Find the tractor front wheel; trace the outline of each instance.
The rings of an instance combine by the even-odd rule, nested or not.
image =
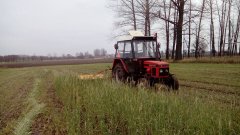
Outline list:
[[[178,90],[179,88],[179,84],[178,79],[174,76],[172,76],[172,89],[174,90]]]
[[[179,83],[176,77],[172,75],[171,74],[165,83],[168,87],[173,89],[174,90],[178,90],[179,88]]]

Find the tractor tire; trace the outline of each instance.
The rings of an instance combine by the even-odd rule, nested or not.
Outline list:
[[[171,76],[171,88],[174,90],[178,90],[179,88],[179,83],[176,77],[175,76]]]
[[[167,85],[170,89],[174,90],[178,90],[179,88],[179,83],[176,77],[172,75],[170,75],[168,79],[165,81],[165,85]]]
[[[117,81],[118,82],[125,82],[127,77],[127,74],[124,69],[122,65],[121,64],[117,64],[114,68],[112,72],[112,75],[113,79]]]

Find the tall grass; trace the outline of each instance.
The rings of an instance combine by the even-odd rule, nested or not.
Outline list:
[[[69,134],[235,134],[240,133],[239,119],[239,109],[229,107],[228,109],[223,108],[209,103],[197,97],[190,97],[183,94],[164,92],[155,93],[150,90],[135,88],[130,87],[124,84],[118,84],[109,80],[81,80],[77,77],[73,75],[61,75],[55,79],[55,86],[58,95],[64,103],[64,116],[67,121],[67,129]]]

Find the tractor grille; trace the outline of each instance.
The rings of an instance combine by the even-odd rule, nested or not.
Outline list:
[[[169,75],[169,68],[160,68],[159,71],[159,76],[165,76]]]
[[[152,73],[150,73],[154,76],[156,76],[156,68],[152,68],[152,72],[151,70]]]

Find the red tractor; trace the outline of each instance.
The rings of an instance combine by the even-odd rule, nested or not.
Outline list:
[[[112,76],[114,80],[125,82],[132,82],[136,85],[139,83],[143,83],[148,86],[154,86],[158,83],[164,84],[170,88],[174,90],[179,90],[179,85],[178,81],[170,72],[168,63],[161,60],[161,56],[159,50],[160,46],[157,42],[157,36],[145,36],[141,33],[136,31],[129,32],[130,35],[124,37],[115,44],[116,54],[115,52],[115,57],[112,68]]]

